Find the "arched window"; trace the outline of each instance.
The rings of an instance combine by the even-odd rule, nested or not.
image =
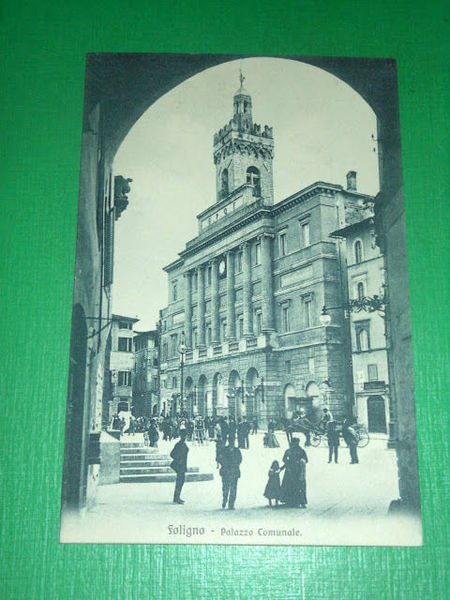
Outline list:
[[[256,167],[252,166],[248,168],[246,173],[247,177],[247,183],[254,186],[253,193],[254,196],[259,197],[261,196],[260,177],[260,172]]]
[[[357,240],[354,245],[354,247],[355,263],[358,264],[362,262],[362,244],[360,240]]]
[[[223,199],[229,195],[229,180],[228,169],[224,169],[222,172],[221,179],[221,195]]]
[[[359,282],[357,285],[357,296],[358,300],[361,300],[365,295],[364,284],[363,282]]]
[[[366,329],[362,329],[359,333],[359,349],[362,351],[369,350],[369,335],[367,330]]]
[[[369,331],[367,327],[357,328],[356,337],[357,351],[362,352],[360,351],[365,351],[370,350],[370,340]]]

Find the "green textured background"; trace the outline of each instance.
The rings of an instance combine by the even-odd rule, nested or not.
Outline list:
[[[449,593],[448,395],[450,366],[449,355],[449,130],[449,14],[444,2],[329,1],[239,2],[69,1],[60,6],[47,0],[23,2],[4,0],[1,4],[0,79],[2,204],[0,225],[1,305],[1,517],[0,598],[14,599],[206,598],[243,598],[372,599],[447,598]],[[423,548],[309,548],[121,546],[62,546],[58,544],[59,514],[76,222],[85,53],[94,51],[236,53],[374,57],[392,57],[398,60],[411,285],[424,534]]]

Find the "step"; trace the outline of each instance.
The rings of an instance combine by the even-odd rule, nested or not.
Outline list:
[[[143,451],[151,453],[158,453],[159,449],[155,447],[145,446],[141,444],[142,445],[127,445],[121,444],[120,447],[121,452],[141,452]]]
[[[163,473],[161,474],[156,474],[150,475],[146,474],[136,475],[120,475],[120,483],[150,483],[171,482],[175,482],[176,478],[176,474],[174,473],[168,474]],[[213,473],[191,473],[187,472],[185,479],[186,482],[193,482],[208,481],[213,479]]]
[[[142,451],[134,449],[127,449],[125,450],[121,450],[120,455],[122,456],[120,457],[138,456],[142,457],[143,456],[166,456],[168,455],[157,453],[159,452],[153,452],[146,450],[143,449]]]
[[[121,447],[145,447],[143,442],[142,440],[140,441],[120,441]]]
[[[125,460],[120,460],[120,466],[126,466],[130,467],[135,466],[144,466],[146,465],[150,467],[161,467],[165,465],[170,465],[172,461],[172,458],[167,458],[163,456],[155,456],[155,457],[144,459],[141,457],[137,459]]]
[[[138,474],[169,473],[174,473],[172,469],[168,466],[145,466],[136,468],[134,467],[122,467],[121,465],[120,472],[121,476],[124,475]],[[197,467],[188,467],[188,473],[199,473],[199,468]]]
[[[141,458],[137,460],[120,460],[120,467],[142,467],[149,466],[149,467],[156,466],[154,467],[162,466],[166,466],[171,464],[171,460],[162,458],[163,459],[155,458],[145,460]]]

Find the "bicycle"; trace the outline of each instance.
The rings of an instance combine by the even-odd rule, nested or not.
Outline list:
[[[369,444],[370,440],[370,437],[367,428],[363,425],[354,425],[354,427],[357,439],[357,446],[361,448],[365,447]]]

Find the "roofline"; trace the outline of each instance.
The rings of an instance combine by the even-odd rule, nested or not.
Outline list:
[[[257,214],[267,213],[271,216],[287,210],[292,206],[307,199],[312,196],[316,195],[322,189],[328,190],[333,195],[340,193],[367,199],[372,201],[374,197],[351,190],[345,190],[341,184],[333,184],[321,181],[317,181],[287,197],[273,205],[260,205],[256,211],[250,215],[246,215],[244,219],[229,223],[226,227],[217,230],[209,236],[206,237],[191,248],[187,248],[187,244],[197,240],[199,235],[187,242],[184,249],[179,254],[179,258],[162,269],[168,273],[184,263],[184,258],[194,253],[207,245],[214,240],[222,238],[228,233],[244,226],[249,222],[253,220]],[[225,204],[227,199],[214,204],[196,217],[203,215],[213,208],[217,208]]]
[[[184,263],[184,262],[183,258],[179,258],[177,259],[176,259],[164,267],[163,268],[164,271],[169,272],[173,270],[177,267]]]
[[[336,230],[329,234],[329,237],[333,237],[340,238],[344,237],[353,230],[359,229],[362,225],[369,224],[367,223],[375,217],[371,216],[352,224],[340,229]]]
[[[140,319],[135,317],[131,317],[123,315],[112,314],[111,319],[114,320],[126,320],[131,321],[134,323],[138,322]]]
[[[135,330],[136,337],[142,335],[152,335],[157,336],[158,332],[155,328],[154,330],[141,331],[137,331]]]

